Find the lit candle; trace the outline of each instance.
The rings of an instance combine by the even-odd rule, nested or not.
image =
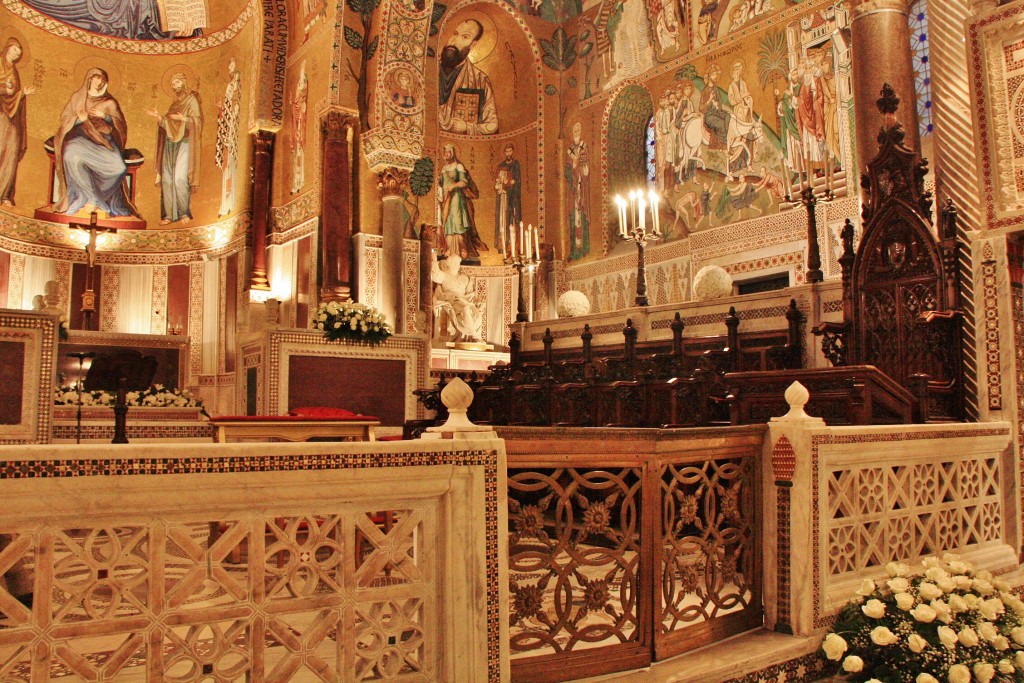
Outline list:
[[[525,257],[528,261],[531,257],[531,248],[532,244],[531,233],[533,229],[531,224],[526,229],[525,235],[525,239],[524,248]]]
[[[541,258],[540,257],[539,242],[539,225],[534,230],[533,237],[534,235],[534,252],[537,259]]]
[[[660,236],[660,223],[659,208],[660,199],[657,193],[653,189],[649,193],[649,197],[652,215],[652,222],[653,232],[655,236]]]
[[[524,230],[524,225],[522,221],[520,221],[519,228],[519,235],[520,253],[525,249]]]
[[[645,233],[646,221],[646,203],[643,197],[643,195],[638,193],[638,197],[637,200],[638,208],[639,230],[641,234]]]
[[[511,241],[511,257],[514,261],[516,257],[516,232],[514,226],[510,226],[509,230]]]
[[[627,237],[626,218],[626,201],[619,195],[615,195],[615,202],[618,208],[619,224],[621,237],[625,238]]]

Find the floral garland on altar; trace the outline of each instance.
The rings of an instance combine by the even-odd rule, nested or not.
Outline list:
[[[325,337],[331,341],[341,341],[360,342],[375,346],[383,343],[393,334],[382,313],[370,306],[349,300],[341,303],[336,301],[324,302],[319,305],[313,319],[315,328],[323,332]]]
[[[952,554],[946,554],[943,558],[929,557],[923,561],[924,574],[911,574],[907,564],[891,562],[885,567],[890,578],[880,585],[869,579],[864,581],[856,598],[841,613],[832,633],[826,636],[822,645],[823,654],[847,675],[845,679],[862,683],[1024,683],[1024,602],[1010,592],[1010,585],[987,571],[975,572],[971,564]]]
[[[205,413],[201,399],[194,397],[187,389],[167,388],[158,383],[143,391],[126,391],[126,402],[127,406],[144,407],[191,407],[200,408]],[[78,383],[57,387],[55,391],[54,404],[59,405],[77,405],[99,407],[114,407],[117,394],[99,390],[88,391],[84,390],[79,391]]]

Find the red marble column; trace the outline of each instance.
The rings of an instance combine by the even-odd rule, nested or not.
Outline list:
[[[877,138],[879,131],[886,123],[876,104],[883,85],[888,82],[901,100],[901,105],[897,116],[907,134],[904,143],[909,149],[920,150],[915,84],[908,20],[910,0],[854,0],[851,9],[852,59],[853,92],[855,104],[855,124],[858,168],[867,169],[867,163],[875,157],[879,148]]]
[[[257,130],[253,135],[253,176],[251,237],[252,261],[249,288],[253,290],[270,291],[267,274],[267,241],[270,213],[271,181],[273,165],[273,147],[276,133],[266,130]]]
[[[358,120],[355,116],[341,112],[331,111],[321,120],[321,136],[322,140],[320,246],[321,255],[320,300],[325,301],[336,300],[345,301],[352,295],[353,256],[352,241],[353,230],[358,212],[356,140],[357,136]]]

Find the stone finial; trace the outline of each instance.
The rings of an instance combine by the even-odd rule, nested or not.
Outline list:
[[[473,389],[457,375],[445,386],[440,395],[441,400],[448,410],[449,416],[445,424],[427,428],[426,432],[443,433],[473,432],[492,431],[490,426],[472,424],[467,415],[467,411],[473,400],[474,396]]]
[[[786,390],[784,396],[790,407],[789,411],[785,416],[772,418],[772,422],[812,421],[824,424],[822,419],[808,415],[804,409],[809,399],[809,392],[805,386],[795,380]]]

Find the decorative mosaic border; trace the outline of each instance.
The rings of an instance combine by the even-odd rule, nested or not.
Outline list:
[[[126,429],[126,436],[130,441],[140,439],[202,439],[212,442],[216,431],[211,425],[202,424],[173,426],[163,425],[137,425],[127,424]],[[82,425],[80,435],[82,440],[111,441],[115,434],[113,423],[104,425]],[[53,441],[76,441],[79,436],[78,426],[74,422],[61,424],[55,423],[53,427]]]
[[[816,651],[794,659],[734,678],[729,679],[723,683],[811,683],[822,679],[826,668],[826,662],[819,653]]]
[[[289,241],[295,237],[285,235],[292,229],[312,219],[317,218],[320,205],[320,198],[319,185],[314,185],[295,198],[280,207],[271,207],[270,212],[272,234],[268,244],[274,244],[283,243],[276,240]]]
[[[999,330],[1000,324],[999,315],[996,266],[992,241],[986,241],[983,247],[981,268],[984,309],[985,347],[988,406],[990,410],[1002,410],[1002,392],[1000,367],[1001,363],[1000,337]]]
[[[30,357],[38,353],[38,373],[34,378],[27,372],[23,379],[23,399],[36,395],[36,404],[34,410],[23,404],[23,417],[34,412],[34,420],[16,425],[5,426],[5,429],[27,427],[27,433],[23,436],[12,435],[11,439],[0,438],[0,444],[49,443],[52,418],[57,339],[57,322],[54,316],[31,312],[9,310],[0,312],[0,338],[16,335],[16,341],[25,341],[25,361],[31,361]],[[30,334],[36,339],[24,339]],[[5,335],[3,328],[9,329]]]
[[[820,555],[825,549],[821,543],[820,468],[820,450],[822,446],[892,442],[907,442],[911,441],[996,436],[1009,436],[1009,430],[1005,428],[989,428],[972,430],[962,429],[940,432],[912,432],[914,431],[856,434],[849,435],[817,434],[811,436],[812,494],[811,510],[812,520],[812,544],[813,628],[827,627],[835,616],[822,616],[822,584]]]
[[[970,68],[972,73],[974,86],[974,98],[981,162],[983,194],[986,199],[984,206],[987,228],[992,229],[1014,225],[1020,221],[1020,214],[998,218],[995,198],[997,194],[995,175],[1007,170],[1012,174],[1012,168],[1000,170],[994,167],[992,156],[1001,141],[995,140],[996,130],[990,130],[989,115],[998,116],[995,112],[1004,105],[998,102],[989,102],[987,96],[987,85],[991,76],[997,76],[988,71],[984,64],[985,50],[983,44],[999,23],[1013,18],[1024,11],[1024,6],[1013,5],[987,15],[969,24],[967,31],[970,55]],[[996,50],[998,58],[1002,59],[1002,50]],[[1004,119],[1007,112],[1002,112]],[[1009,121],[1005,127],[1009,129]],[[1007,129],[1007,136],[1011,135]]]
[[[383,345],[374,348],[358,344],[328,341],[320,332],[293,329],[270,332],[266,342],[266,366],[268,390],[266,399],[261,407],[272,414],[281,414],[288,409],[280,410],[281,406],[281,384],[287,372],[285,361],[289,355],[310,355],[373,359],[393,359],[405,361],[406,387],[419,388],[428,387],[429,346],[427,339],[418,337],[392,336]],[[423,418],[424,407],[416,401],[410,389],[405,398],[405,419]]]
[[[484,467],[485,529],[486,543],[485,552],[487,595],[487,653],[488,683],[501,682],[501,656],[500,590],[498,558],[498,454],[496,450],[487,450],[416,452],[341,453],[316,454],[179,457],[136,458],[114,457],[103,459],[23,460],[0,460],[0,481],[37,478],[148,476],[175,474],[209,474],[370,469],[427,466]]]

